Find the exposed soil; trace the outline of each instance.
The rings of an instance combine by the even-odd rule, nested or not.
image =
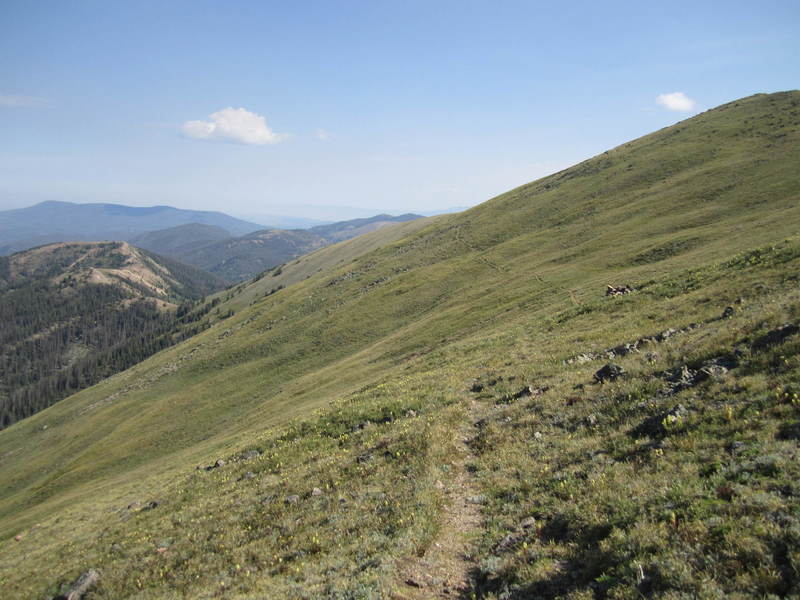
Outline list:
[[[474,533],[480,529],[482,521],[480,506],[475,500],[479,493],[472,476],[466,467],[474,455],[468,443],[477,433],[473,424],[480,419],[482,407],[476,400],[468,399],[469,419],[463,428],[453,433],[458,436],[458,456],[451,464],[451,478],[442,481],[446,502],[439,533],[422,556],[407,560],[398,566],[398,585],[392,597],[398,600],[449,599],[468,597],[470,587],[469,574],[474,567],[471,549]]]

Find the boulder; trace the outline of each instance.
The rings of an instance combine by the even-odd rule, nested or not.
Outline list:
[[[594,380],[598,383],[603,383],[607,381],[612,381],[620,377],[626,373],[623,368],[612,363],[609,363],[605,365],[594,374]]]
[[[75,580],[66,593],[56,597],[52,600],[79,600],[98,583],[100,576],[99,572],[93,569],[91,569],[82,574]]]

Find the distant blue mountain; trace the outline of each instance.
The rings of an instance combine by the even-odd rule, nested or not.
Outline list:
[[[144,233],[192,223],[220,227],[236,237],[264,228],[263,226],[238,219],[220,212],[187,210],[166,206],[138,207],[102,203],[82,204],[53,201],[47,201],[22,209],[0,211],[0,256],[44,244],[63,241],[79,241],[128,240]]]

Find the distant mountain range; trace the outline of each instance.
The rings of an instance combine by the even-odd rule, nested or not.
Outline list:
[[[396,216],[382,214],[373,217],[317,226],[308,230],[298,229],[289,230],[277,229],[267,229],[253,232],[243,236],[232,236],[220,227],[197,224],[190,224],[146,233],[130,239],[131,244],[206,270],[231,282],[240,281],[251,277],[316,249],[391,225],[418,219],[421,215],[407,214]]]
[[[224,228],[231,235],[243,235],[263,228],[263,226],[238,219],[220,212],[185,210],[167,206],[135,207],[113,204],[79,204],[67,202],[46,201],[27,208],[0,211],[0,255],[7,254],[45,244],[64,241],[124,241],[146,232],[193,223]]]
[[[55,242],[94,241],[126,241],[134,245],[206,270],[230,282],[243,280],[318,248],[341,241],[393,224],[418,219],[421,215],[411,214],[396,216],[385,214],[317,226],[307,229],[286,229],[268,228],[218,212],[187,210],[165,206],[135,207],[112,204],[83,204],[49,201],[31,207],[0,212],[0,256]]]

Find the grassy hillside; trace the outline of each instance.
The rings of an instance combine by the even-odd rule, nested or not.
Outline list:
[[[679,598],[788,597],[799,592],[800,548],[797,456],[800,382],[797,275],[800,267],[800,92],[750,97],[709,111],[491,200],[462,214],[438,217],[408,231],[406,236],[287,285],[183,343],[0,433],[0,582],[11,598],[52,596],[90,567],[102,573],[93,598],[263,597],[288,598],[530,598]],[[636,291],[618,297],[605,295],[606,285],[630,284]],[[343,253],[358,239],[330,249]]]
[[[178,304],[195,300],[223,286],[224,282],[209,273],[137,249],[123,242],[78,242],[53,244],[3,257],[0,269],[0,427],[4,427],[141,360],[172,343],[176,333]]]

